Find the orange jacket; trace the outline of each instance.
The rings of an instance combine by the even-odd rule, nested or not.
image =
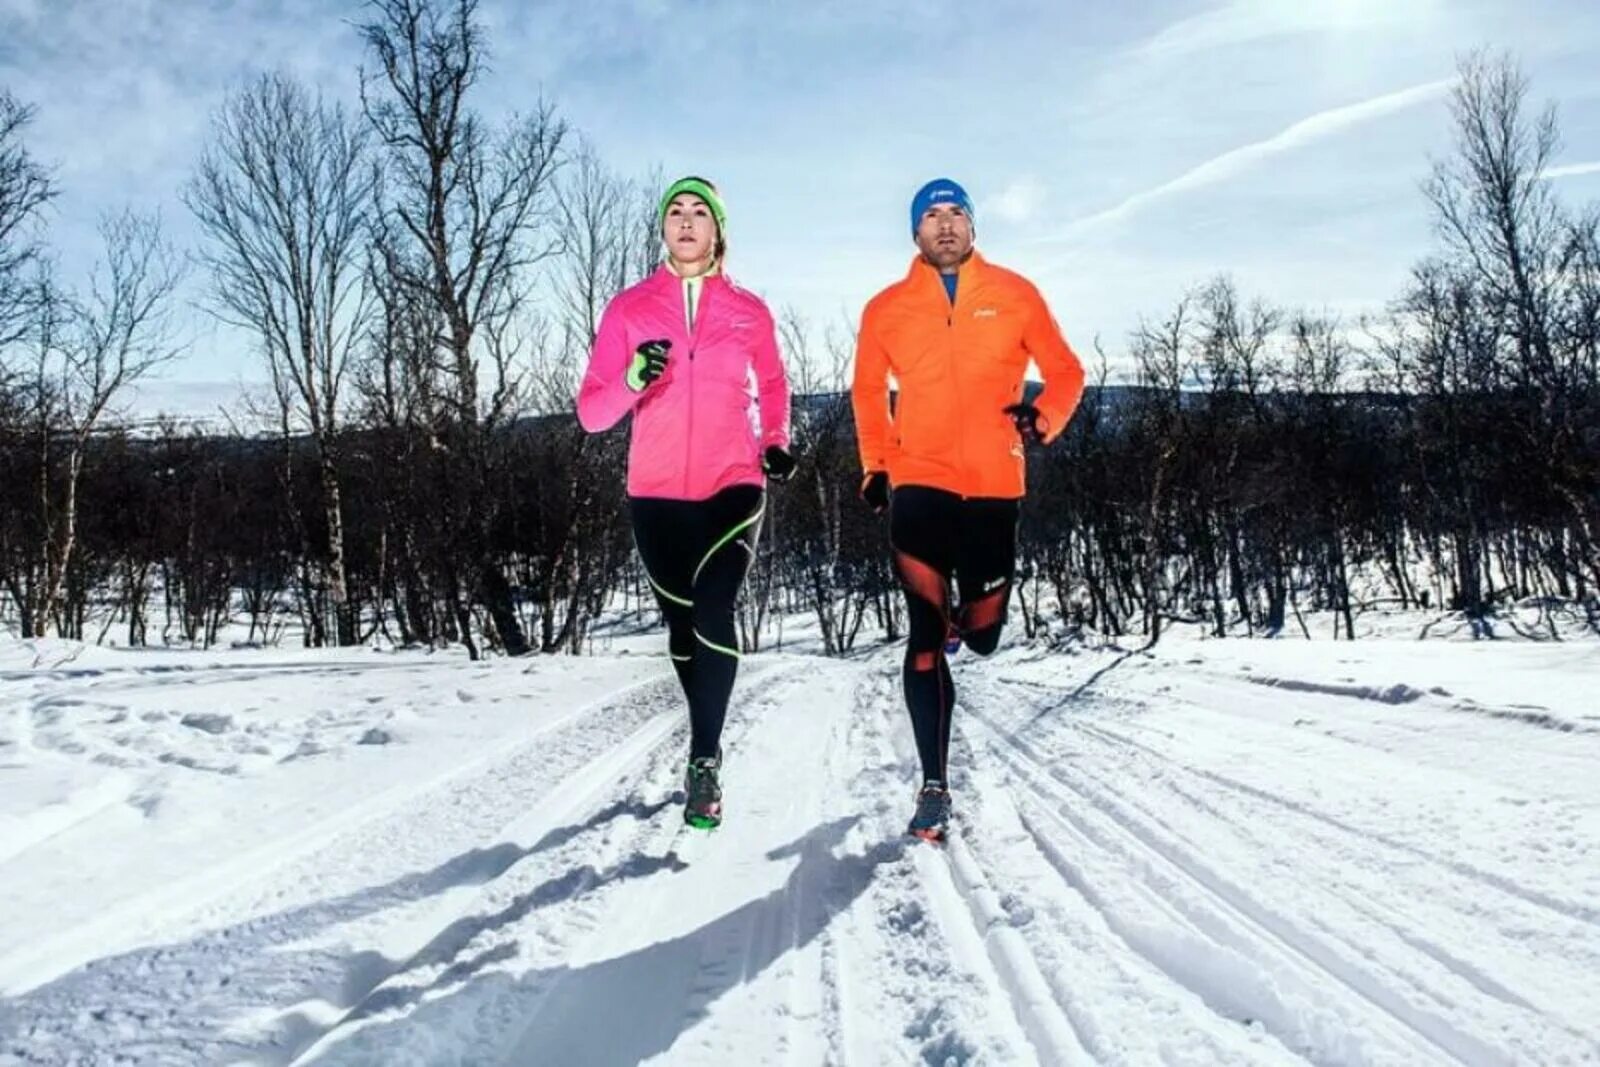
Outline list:
[[[919,257],[903,279],[882,291],[866,305],[860,326],[852,395],[863,470],[888,472],[893,486],[912,484],[935,487],[969,497],[1021,498],[1025,491],[1024,449],[1015,425],[1002,409],[1022,400],[1025,373],[1031,356],[1044,376],[1045,389],[1036,400],[1049,441],[1061,434],[1080,400],[1085,378],[1080,361],[1063,337],[1037,289],[1020,275],[987,262],[975,251],[960,268],[956,299],[952,307],[936,269]],[[888,378],[892,374],[899,388],[891,415]]]

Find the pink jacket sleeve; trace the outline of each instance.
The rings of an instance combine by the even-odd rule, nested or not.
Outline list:
[[[763,306],[759,336],[755,348],[753,362],[756,377],[762,450],[775,445],[787,449],[790,444],[790,392],[785,369],[777,342],[775,324],[769,311]]]
[[[580,423],[588,432],[599,432],[614,426],[631,410],[639,398],[639,394],[627,389],[625,375],[632,354],[627,343],[626,316],[619,306],[620,301],[614,298],[603,313],[577,400],[577,412]]]

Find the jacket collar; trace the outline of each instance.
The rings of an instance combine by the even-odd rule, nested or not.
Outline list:
[[[722,265],[720,259],[712,262],[710,268],[706,271],[694,277],[702,279],[716,276],[721,274]],[[663,261],[662,266],[670,273],[677,277],[690,280],[679,274],[673,266],[670,259]]]
[[[946,299],[938,270],[919,253],[912,261],[905,280],[919,291],[936,292],[942,300]],[[967,260],[960,265],[958,272],[958,293],[967,292],[983,278],[989,269],[987,262],[975,247]]]
[[[664,261],[647,278],[644,283],[653,290],[676,293],[681,289],[683,279]],[[716,268],[700,277],[708,287],[727,280],[719,263]]]

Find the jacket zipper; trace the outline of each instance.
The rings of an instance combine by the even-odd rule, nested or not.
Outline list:
[[[683,488],[681,494],[682,499],[689,499],[689,494],[693,448],[694,406],[695,394],[693,368],[694,363],[693,340],[688,355],[688,383],[689,391],[685,435],[685,454],[683,466]]]
[[[947,300],[949,307],[947,318],[947,345],[946,352],[952,376],[957,377],[958,393],[962,392],[960,378],[960,365],[955,352],[955,330],[954,326],[957,308],[967,286],[961,283],[958,267],[958,281],[954,300]],[[969,467],[967,451],[967,437],[963,420],[958,419],[956,428],[961,466],[964,471]],[[942,278],[937,280],[942,292],[943,288]]]
[[[687,321],[689,340],[688,362],[689,366],[689,408],[686,421],[685,444],[685,460],[683,466],[683,483],[682,498],[689,499],[693,445],[695,394],[693,371],[700,327],[706,316],[707,302],[710,296],[710,279],[702,279],[698,305],[691,326]]]

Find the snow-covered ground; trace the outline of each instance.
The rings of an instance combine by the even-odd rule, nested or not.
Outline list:
[[[1028,1064],[1600,1064],[1600,642],[1166,640],[1152,654],[1012,646],[988,660],[957,657],[956,833],[943,849],[904,838],[916,765],[899,701],[898,647],[838,661],[780,651],[746,658],[726,737],[728,823],[714,834],[684,830],[674,799],[686,744],[684,713],[657,635],[612,640],[605,656],[471,663],[458,656],[394,652],[126,652],[42,642],[0,644],[0,1064]]]

